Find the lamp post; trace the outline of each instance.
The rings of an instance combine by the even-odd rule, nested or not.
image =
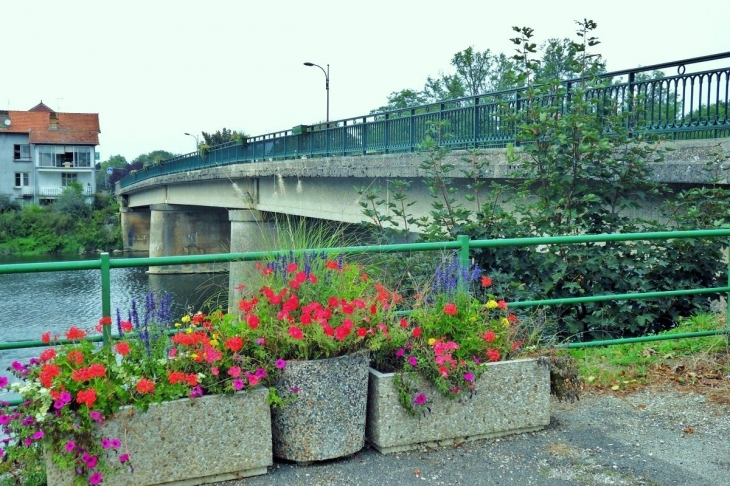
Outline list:
[[[187,132],[183,134],[194,138],[196,142],[196,147],[195,151],[197,152],[199,148],[199,138],[197,135],[193,135]]]
[[[321,66],[310,62],[305,62],[304,65],[310,67],[314,66],[318,67],[322,70],[325,75],[326,79],[326,83],[327,105],[327,110],[326,121],[329,127],[329,64],[327,64],[327,68],[326,72]]]

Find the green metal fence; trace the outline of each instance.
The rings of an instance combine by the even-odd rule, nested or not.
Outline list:
[[[436,251],[457,250],[462,266],[468,266],[470,259],[470,250],[474,248],[531,247],[558,244],[573,244],[628,241],[680,239],[691,238],[730,237],[730,229],[685,231],[543,237],[484,240],[471,240],[466,236],[460,236],[454,241],[442,242],[342,247],[312,250],[317,251],[328,251],[349,254],[378,253],[394,253],[410,251]],[[111,259],[107,253],[102,253],[99,260],[48,263],[14,264],[0,265],[0,274],[66,271],[100,269],[102,299],[101,316],[111,316],[111,298],[110,273],[112,269],[119,268],[249,261],[256,261],[269,258],[278,252],[248,252],[240,253],[142,258]],[[681,295],[704,294],[726,294],[730,310],[730,268],[728,268],[728,286],[720,287],[637,293],[598,295],[583,297],[510,302],[510,308],[520,308],[618,300],[633,300],[663,298]],[[730,323],[727,329],[668,335],[652,335],[643,337],[572,343],[563,346],[568,348],[608,345],[668,339],[674,339],[722,334],[730,334]],[[0,342],[0,350],[40,347],[50,345],[39,341],[17,341],[13,342]],[[92,341],[108,343],[119,336],[112,336],[111,326],[103,326],[103,335],[86,338]],[[53,344],[66,344],[67,340],[56,340]],[[302,248],[296,252],[311,251]],[[290,254],[286,251],[277,253]]]
[[[541,245],[568,244],[648,240],[660,240],[688,238],[730,237],[730,229],[686,231],[545,237],[520,238],[492,240],[471,240],[466,236],[459,236],[455,241],[422,243],[342,247],[322,249],[300,249],[295,252],[314,251],[324,251],[348,254],[379,253],[394,253],[410,251],[457,251],[462,267],[470,264],[470,248],[533,247]],[[255,252],[146,258],[111,259],[107,253],[102,253],[99,260],[76,261],[66,262],[0,265],[0,274],[30,273],[100,269],[102,299],[101,316],[111,316],[111,296],[110,273],[112,269],[119,268],[265,260],[279,253],[288,255],[290,250],[279,252]],[[723,287],[688,289],[654,292],[599,295],[585,297],[509,302],[510,308],[519,308],[617,300],[632,300],[662,298],[680,295],[703,294],[726,294],[730,316],[730,262],[728,272],[728,285]],[[730,334],[730,319],[727,328],[718,330],[597,341],[570,343],[561,346],[567,348],[589,347],[671,339],[693,338],[713,335]],[[66,344],[72,341],[59,339],[49,343],[33,341],[0,342],[0,350],[31,348]],[[111,326],[103,326],[103,335],[84,338],[89,341],[108,343],[121,337],[111,334]],[[21,399],[12,399],[7,402],[14,406],[20,403]]]
[[[448,120],[451,138],[443,143],[453,149],[504,147],[515,140],[515,127],[505,121],[505,115],[517,113],[525,107],[524,88],[519,88],[344,119],[250,137],[244,142],[231,142],[213,147],[204,155],[195,152],[170,159],[130,174],[118,181],[122,188],[157,176],[233,164],[337,155],[363,155],[415,151],[425,139],[429,122]],[[614,106],[615,114],[624,115],[633,131],[661,135],[669,140],[730,137],[730,68],[727,63],[730,58],[730,52],[722,53],[601,74],[602,84],[588,91],[587,96],[600,102],[602,106]],[[572,91],[582,80],[564,80],[565,93],[560,100],[549,94],[550,103],[566,106]],[[724,67],[696,72],[686,72],[686,65],[725,60]],[[655,78],[654,72],[661,69],[675,69],[677,73]]]

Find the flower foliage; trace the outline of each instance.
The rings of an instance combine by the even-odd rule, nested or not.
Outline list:
[[[326,254],[309,252],[297,256],[279,257],[275,260],[259,266],[263,285],[253,297],[240,299],[239,314],[226,316],[215,324],[225,329],[235,329],[246,341],[261,342],[273,359],[316,359],[340,356],[375,346],[389,338],[389,323],[394,306],[399,300],[398,296],[376,282],[372,281],[359,265],[345,263],[343,256],[331,258]]]
[[[8,465],[21,465],[40,455],[44,449],[52,451],[53,460],[60,466],[75,470],[78,481],[99,484],[104,477],[120,467],[132,468],[133,459],[125,448],[122,437],[104,437],[103,423],[123,406],[133,405],[145,410],[150,404],[182,398],[194,399],[207,394],[232,393],[267,382],[286,362],[275,363],[260,344],[233,333],[234,329],[214,329],[210,317],[201,313],[183,316],[181,321],[169,326],[169,298],[158,302],[150,295],[146,301],[144,314],[140,319],[135,302],[127,315],[128,321],[121,321],[121,313],[117,312],[118,339],[110,346],[102,346],[83,339],[90,332],[101,331],[113,321],[106,316],[95,329],[87,330],[72,327],[65,335],[72,343],[46,349],[25,365],[15,361],[10,369],[19,381],[12,383],[5,377],[0,377],[0,387],[20,394],[24,402],[13,410],[6,403],[0,411],[0,425],[6,437],[0,454]],[[57,338],[45,332],[42,341],[54,344]]]
[[[475,382],[485,370],[481,363],[507,359],[521,348],[523,336],[517,316],[509,312],[507,303],[489,293],[493,279],[482,275],[476,266],[462,267],[454,254],[444,258],[436,273],[430,289],[422,294],[418,305],[407,319],[401,319],[399,328],[392,333],[392,339],[375,355],[375,365],[385,371],[400,371],[394,382],[398,388],[401,403],[410,414],[415,415],[428,410],[428,397],[419,387],[419,376],[430,382],[444,397],[455,398],[471,394],[474,390]]]

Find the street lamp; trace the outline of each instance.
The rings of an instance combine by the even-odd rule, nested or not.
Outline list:
[[[310,62],[304,62],[304,65],[309,67],[314,66],[318,67],[322,70],[325,75],[326,79],[327,106],[327,113],[326,120],[329,127],[329,64],[327,64],[327,68],[326,72],[321,66]]]
[[[199,139],[197,135],[193,135],[187,132],[183,134],[194,138],[196,142],[196,147],[195,151],[197,152],[199,148]]]

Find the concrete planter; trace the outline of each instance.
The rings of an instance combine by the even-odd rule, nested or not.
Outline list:
[[[272,463],[270,413],[267,388],[258,388],[228,396],[208,396],[195,399],[183,399],[151,406],[146,413],[132,407],[125,407],[112,419],[107,421],[99,432],[103,437],[118,437],[122,442],[123,451],[130,454],[134,472],[123,470],[104,478],[103,485],[143,486],[161,484],[172,484],[190,486],[264,474]],[[59,470],[48,457],[46,462],[48,486],[71,485],[74,477],[68,470]]]
[[[475,384],[475,393],[471,399],[466,398],[461,402],[444,398],[426,380],[422,380],[419,387],[428,397],[431,412],[419,417],[410,417],[398,402],[398,394],[393,384],[394,373],[386,374],[370,369],[366,436],[369,442],[380,452],[384,454],[417,448],[421,444],[434,447],[469,440],[475,440],[539,430],[550,423],[549,405],[550,389],[548,366],[539,365],[536,359],[517,360],[485,364],[488,369]]]
[[[320,461],[350,455],[360,450],[364,445],[368,381],[369,352],[363,351],[353,354],[329,359],[306,361],[289,361],[274,386],[282,393],[288,393],[293,387],[299,390],[297,399],[284,407],[272,409],[272,424],[273,452],[276,457],[298,462]]]

